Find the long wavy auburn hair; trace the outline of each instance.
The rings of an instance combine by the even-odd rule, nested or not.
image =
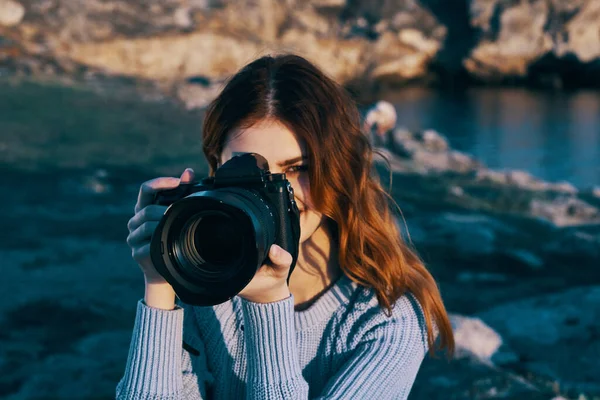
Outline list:
[[[230,78],[221,93],[208,107],[203,124],[203,149],[212,175],[218,166],[221,154],[229,134],[234,128],[247,128],[264,119],[278,120],[305,141],[308,150],[310,195],[316,209],[334,222],[339,249],[339,264],[344,273],[357,284],[374,289],[380,305],[389,317],[396,300],[409,291],[419,302],[426,321],[429,352],[446,349],[450,355],[454,350],[453,332],[437,284],[418,256],[403,240],[395,221],[394,210],[399,210],[391,197],[382,187],[372,165],[373,149],[366,135],[361,131],[360,116],[357,106],[346,90],[305,59],[292,53],[262,57],[251,62]]]

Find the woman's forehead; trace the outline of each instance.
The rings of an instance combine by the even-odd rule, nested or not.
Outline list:
[[[306,147],[302,140],[293,132],[281,123],[268,121],[256,124],[250,127],[241,129],[236,129],[229,134],[229,139],[225,144],[223,151],[223,158],[229,159],[237,153],[247,153],[252,152],[261,154],[271,162],[278,162],[306,155]]]

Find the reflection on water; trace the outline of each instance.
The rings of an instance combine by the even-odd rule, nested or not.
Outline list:
[[[448,137],[453,147],[472,154],[491,168],[524,169],[541,178],[551,181],[565,180],[583,188],[600,184],[600,91],[583,91],[575,93],[560,93],[538,92],[522,89],[476,88],[460,93],[443,93],[421,88],[409,88],[386,98],[398,106],[399,124],[412,130],[435,129]]]

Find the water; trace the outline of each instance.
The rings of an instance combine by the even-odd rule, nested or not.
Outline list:
[[[541,92],[515,88],[472,88],[463,93],[443,93],[421,88],[407,88],[395,94],[388,99],[395,104],[398,111],[399,124],[412,130],[434,129],[447,136],[452,146],[473,155],[490,167],[496,169],[523,169],[542,179],[550,181],[568,181],[581,188],[600,185],[600,91],[581,91],[574,93]]]

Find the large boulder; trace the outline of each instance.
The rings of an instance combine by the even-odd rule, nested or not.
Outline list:
[[[465,69],[480,80],[503,80],[507,78],[526,78],[533,73],[540,73],[539,79],[544,79],[544,75],[549,75],[554,78],[556,85],[561,85],[561,79],[569,72],[577,71],[586,73],[596,84],[600,84],[600,78],[592,73],[600,71],[600,2],[593,0],[575,0],[571,1],[557,0],[536,0],[524,2],[518,2],[507,0],[472,0],[470,4],[471,24],[479,33],[478,43],[464,62]],[[570,79],[579,79],[571,75]]]
[[[563,391],[576,396],[584,394],[592,398],[600,394],[600,364],[597,360],[600,356],[600,286],[570,288],[562,292],[539,296],[497,306],[476,315],[499,333],[502,337],[519,356],[519,361],[512,367],[534,380],[542,380],[556,383]]]

